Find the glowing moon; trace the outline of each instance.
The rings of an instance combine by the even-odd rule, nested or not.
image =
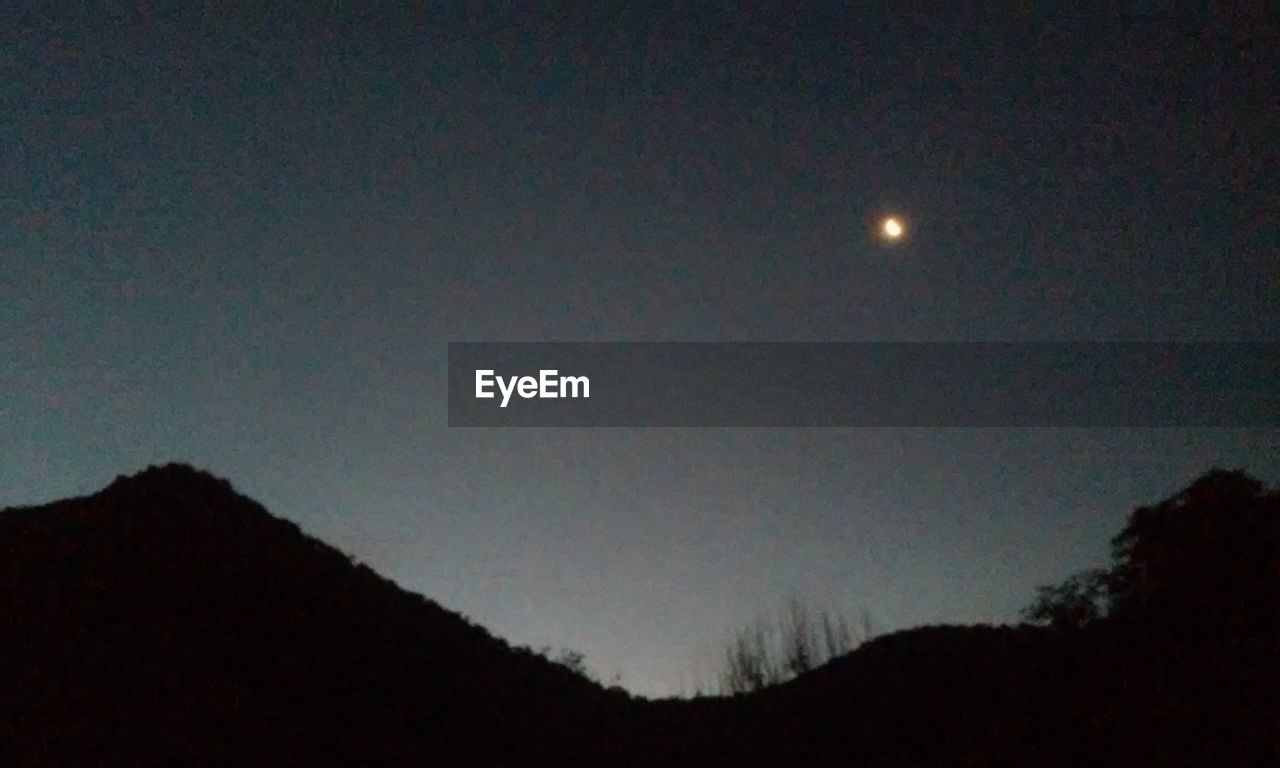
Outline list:
[[[883,220],[881,227],[881,232],[884,238],[890,241],[895,241],[900,239],[905,233],[905,228],[901,220],[895,217],[889,217]]]

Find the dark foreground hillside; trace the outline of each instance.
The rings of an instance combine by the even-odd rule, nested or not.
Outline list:
[[[518,756],[528,764],[553,765],[576,758],[585,719],[607,724],[623,699],[538,656],[513,649],[440,606],[403,590],[236,493],[223,481],[179,465],[122,478],[94,496],[0,513],[0,707],[0,745],[13,745],[26,765],[344,765],[501,764]]]
[[[934,627],[886,636],[791,683],[735,699],[647,702],[604,689],[536,655],[511,647],[428,600],[404,591],[234,492],[225,481],[175,464],[118,480],[95,496],[0,512],[0,766],[337,766],[1028,765],[1276,765],[1280,756],[1275,585],[1280,581],[1276,495],[1220,478],[1161,512],[1180,531],[1187,502],[1226,509],[1236,527],[1195,530],[1203,566],[1231,572],[1220,585],[1207,573],[1193,583],[1231,589],[1232,595],[1194,593],[1178,605],[1117,570],[1107,583],[1113,594],[1110,614],[1051,628]],[[1144,555],[1147,574],[1169,559]]]

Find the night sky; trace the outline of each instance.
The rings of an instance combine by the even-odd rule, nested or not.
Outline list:
[[[94,490],[147,464],[184,459],[223,476],[276,513],[516,643],[577,647],[596,671],[642,693],[672,693],[710,675],[718,645],[732,630],[797,594],[855,617],[865,607],[881,631],[928,622],[1012,621],[1038,585],[1101,562],[1131,507],[1167,497],[1210,466],[1244,467],[1268,482],[1280,480],[1280,446],[1275,429],[822,429],[450,430],[445,426],[445,343],[450,340],[1273,340],[1280,337],[1280,73],[1275,16],[1020,13],[979,17],[887,10],[859,18],[844,10],[572,11],[533,12],[474,3],[467,13],[429,8],[376,12],[334,2],[318,13],[206,12],[139,1],[93,18],[11,8],[0,14],[0,505],[32,503]],[[875,236],[881,215],[905,216],[908,238],[889,247]]]

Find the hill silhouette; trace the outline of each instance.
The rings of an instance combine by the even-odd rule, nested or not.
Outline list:
[[[793,681],[746,696],[646,702],[603,687],[527,650],[514,648],[451,611],[403,589],[236,493],[226,481],[183,465],[168,465],[118,479],[98,494],[0,513],[0,764],[20,766],[402,766],[417,765],[540,766],[1276,765],[1277,606],[1248,600],[1242,589],[1267,600],[1275,586],[1276,495],[1211,474],[1158,512],[1137,512],[1119,539],[1126,553],[1163,541],[1151,562],[1175,572],[1186,530],[1203,537],[1214,526],[1152,525],[1150,521],[1187,517],[1188,504],[1227,512],[1234,535],[1217,538],[1206,562],[1231,563],[1238,578],[1194,581],[1231,592],[1229,600],[1214,600],[1201,588],[1182,604],[1160,591],[1161,601],[1134,602],[1133,556],[1114,568],[1115,609],[1070,626],[928,627],[885,636]],[[1174,631],[1169,612],[1182,610],[1195,631]],[[1159,619],[1137,610],[1138,606],[1163,605]],[[1234,546],[1255,568],[1230,557]]]
[[[233,491],[228,483],[186,466],[172,465],[121,478],[96,495],[0,514],[0,591],[3,727],[0,743],[16,744],[24,765],[81,765],[89,755],[94,765],[256,765],[499,764],[519,755],[530,764],[556,764],[540,754],[572,759],[584,718],[605,718],[620,697],[534,654],[512,648],[461,617],[400,588]]]

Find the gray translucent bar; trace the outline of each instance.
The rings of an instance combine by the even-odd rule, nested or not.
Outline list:
[[[1280,426],[1280,343],[511,343],[457,342],[449,344],[449,425],[459,427],[683,427]],[[492,398],[476,398],[477,371],[492,371],[485,380],[532,377],[538,387],[513,388],[504,408],[500,384],[484,387]]]

